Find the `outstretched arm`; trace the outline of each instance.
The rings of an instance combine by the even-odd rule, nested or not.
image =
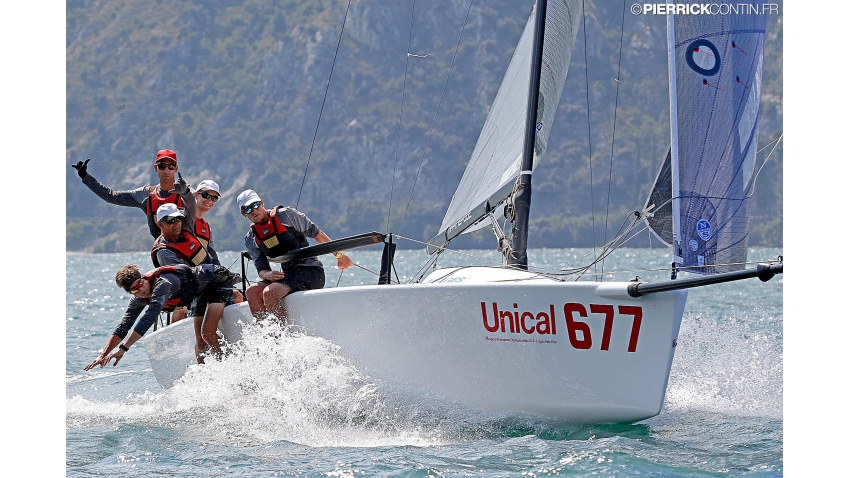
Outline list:
[[[121,321],[113,333],[108,340],[105,346],[100,352],[97,358],[83,369],[87,371],[98,365],[102,367],[107,364],[110,358],[110,353],[121,341],[127,334],[130,328],[145,306],[145,304],[142,300],[132,297]]]
[[[340,251],[334,254],[338,261],[337,266],[340,270],[344,270],[352,266],[353,262],[349,256]],[[315,236],[315,240],[320,243],[330,242],[331,238],[324,233],[321,229],[318,234]]]
[[[100,198],[109,203],[122,206],[137,207],[143,210],[145,209],[145,205],[144,201],[148,198],[148,193],[144,186],[136,189],[124,191],[115,191],[101,183],[90,174],[86,174],[82,179],[83,184],[85,185]]]

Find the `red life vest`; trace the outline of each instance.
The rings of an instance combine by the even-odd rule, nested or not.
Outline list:
[[[197,238],[202,244],[205,248],[208,247],[211,237],[211,230],[209,224],[205,219],[196,216],[195,234]]]
[[[181,230],[180,237],[177,242],[173,242],[165,243],[162,235],[156,240],[151,251],[152,262],[156,268],[161,266],[156,257],[158,251],[164,249],[168,249],[172,251],[191,266],[197,266],[207,261],[208,254],[201,241],[190,232],[185,230]]]
[[[155,283],[160,274],[167,272],[176,272],[177,268],[173,266],[160,267],[143,275],[142,274],[142,279],[148,282],[152,291]],[[181,297],[178,296],[173,298],[169,298],[164,307],[163,306],[163,311],[172,311],[176,307],[180,305]],[[150,304],[150,298],[144,298],[142,299],[146,304]]]
[[[156,212],[161,205],[167,203],[175,203],[179,209],[184,209],[184,203],[182,197],[175,192],[164,196],[160,194],[162,191],[160,187],[153,186],[148,189],[148,200],[146,208],[146,214],[151,217],[155,217]]]
[[[281,256],[296,249],[310,245],[304,236],[294,228],[288,227],[280,221],[277,213],[279,208],[284,207],[280,205],[269,212],[270,219],[267,223],[261,224],[252,224],[255,241],[262,252],[268,257],[272,258]]]

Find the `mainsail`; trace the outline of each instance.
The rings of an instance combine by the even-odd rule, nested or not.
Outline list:
[[[671,15],[668,19],[668,56],[670,67],[671,113],[671,151],[647,202],[647,223],[657,236],[674,247],[674,259],[680,269],[703,274],[717,273],[743,269],[747,254],[750,200],[757,142],[765,21],[764,14],[736,14],[732,15]],[[664,197],[671,198],[672,207],[667,206]]]
[[[483,218],[490,209],[501,203],[511,194],[520,171],[526,110],[528,102],[534,22],[534,13],[532,12],[492,106],[463,176],[444,217],[436,242],[447,242],[457,234],[477,229],[469,227]],[[546,150],[551,127],[566,77],[580,17],[581,5],[578,0],[550,0],[546,11],[545,38],[543,44],[543,60],[538,105],[534,160],[535,166]]]

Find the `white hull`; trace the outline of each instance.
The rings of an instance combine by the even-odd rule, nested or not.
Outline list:
[[[626,293],[627,283],[560,282],[547,279],[515,280],[531,274],[470,267],[450,274],[447,281],[405,285],[361,286],[300,292],[285,298],[288,322],[303,326],[307,333],[328,339],[341,347],[341,353],[372,377],[400,386],[424,388],[471,407],[510,414],[533,413],[575,423],[633,422],[659,414],[662,406],[687,291],[672,291],[633,299]],[[191,353],[194,340],[191,325],[177,338],[179,322],[144,338],[151,360],[157,379],[166,387],[160,376],[173,376],[176,372],[174,361],[161,351],[178,345]],[[230,306],[222,323],[227,340],[238,340],[240,330],[232,325],[247,318],[247,303]],[[452,271],[439,270],[430,277],[440,277]],[[635,315],[641,315],[639,327],[635,326]],[[502,320],[494,319],[494,306]],[[573,321],[568,326],[567,311]]]

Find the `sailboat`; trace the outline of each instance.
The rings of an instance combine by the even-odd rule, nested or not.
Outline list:
[[[439,268],[412,284],[389,284],[394,248],[392,234],[368,233],[294,251],[285,260],[378,243],[385,244],[379,284],[297,292],[284,298],[287,321],[337,344],[340,352],[377,381],[427,391],[472,408],[509,414],[533,414],[574,423],[634,422],[657,415],[662,408],[689,288],[756,277],[765,282],[782,270],[781,260],[746,270],[749,198],[753,186],[765,22],[764,15],[668,15],[671,148],[641,215],[650,229],[672,249],[670,281],[598,282],[528,271],[526,248],[532,176],[545,149],[565,80],[581,14],[580,0],[538,0],[526,25],[466,169],[436,237],[428,241],[427,251],[436,258],[457,235],[491,225],[505,260],[502,267],[478,266]],[[165,387],[179,379],[194,360],[192,326],[184,321],[163,328],[142,338],[158,381]],[[245,302],[227,307],[220,328],[227,341],[235,342],[253,321]],[[501,217],[512,222],[509,236],[497,223]]]

